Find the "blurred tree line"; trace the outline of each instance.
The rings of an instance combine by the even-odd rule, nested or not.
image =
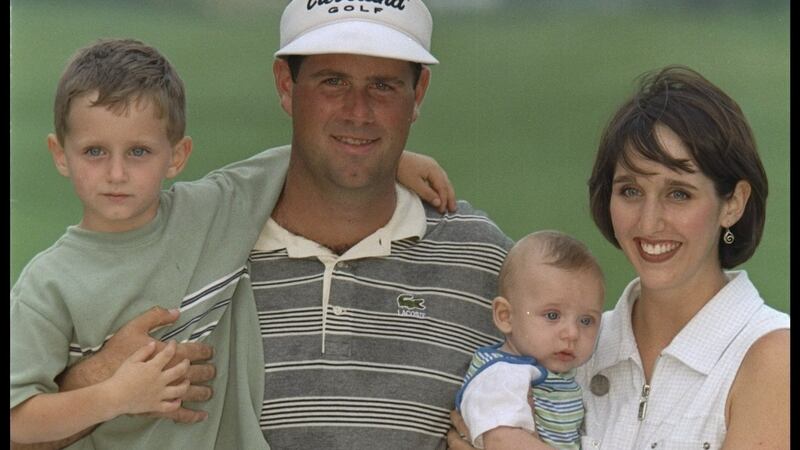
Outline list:
[[[424,0],[430,9],[436,12],[451,12],[498,9],[505,8],[547,10],[580,10],[610,13],[639,9],[648,10],[668,9],[672,10],[679,9],[692,10],[702,13],[732,11],[756,13],[789,8],[790,0]],[[280,15],[280,13],[289,0],[171,0],[167,2],[158,0],[73,0],[73,3],[89,3],[118,4],[127,6],[146,5],[150,8],[159,8],[184,11],[206,15],[236,15],[260,12]],[[13,4],[20,1],[33,2],[45,2],[49,0],[11,0],[13,15]],[[357,2],[360,0],[340,0],[344,2]]]

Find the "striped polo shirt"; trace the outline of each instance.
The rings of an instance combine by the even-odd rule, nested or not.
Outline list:
[[[491,220],[465,202],[459,202],[458,213],[443,215],[430,208],[426,209],[417,196],[398,185],[396,212],[386,225],[340,256],[317,244],[288,232],[270,219],[250,256],[251,276],[257,306],[265,356],[265,394],[260,427],[273,450],[295,448],[358,449],[364,448],[421,449],[443,448],[456,393],[475,349],[501,340],[492,323],[491,302],[497,291],[497,276],[511,242]]]

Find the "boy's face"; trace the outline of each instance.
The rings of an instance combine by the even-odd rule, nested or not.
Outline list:
[[[504,349],[512,353],[536,357],[537,361],[551,372],[566,372],[586,362],[593,352],[599,328],[604,297],[604,286],[599,274],[591,270],[568,271],[543,263],[527,264],[517,275],[518,279],[509,293],[511,309],[510,320],[510,332],[506,333],[506,343]]]
[[[153,219],[157,213],[162,180],[179,174],[191,150],[191,141],[187,136],[174,146],[167,139],[165,119],[158,118],[156,106],[149,100],[134,102],[124,111],[110,110],[105,106],[91,106],[91,101],[96,98],[96,91],[75,98],[72,102],[68,118],[68,130],[62,147],[54,135],[48,135],[48,145],[57,168],[61,174],[70,178],[84,209],[80,226],[84,229],[101,232],[123,232],[139,228]]]

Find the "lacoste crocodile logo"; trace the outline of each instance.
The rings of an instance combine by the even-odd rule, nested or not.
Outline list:
[[[397,303],[399,308],[416,309],[422,310],[426,309],[424,305],[425,300],[421,298],[416,298],[411,294],[402,294],[397,297]]]
[[[402,294],[397,296],[398,315],[403,316],[420,318],[424,318],[427,316],[426,312],[425,299],[416,297],[412,294]]]

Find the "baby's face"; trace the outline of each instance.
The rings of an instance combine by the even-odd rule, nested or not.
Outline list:
[[[586,362],[592,354],[599,329],[604,297],[604,288],[602,280],[596,272],[589,270],[571,271],[540,263],[531,266],[518,274],[521,278],[509,294],[512,298],[507,299],[512,306],[511,320],[512,330],[507,336],[506,345],[511,352],[534,357],[547,369],[554,372],[566,372]]]

